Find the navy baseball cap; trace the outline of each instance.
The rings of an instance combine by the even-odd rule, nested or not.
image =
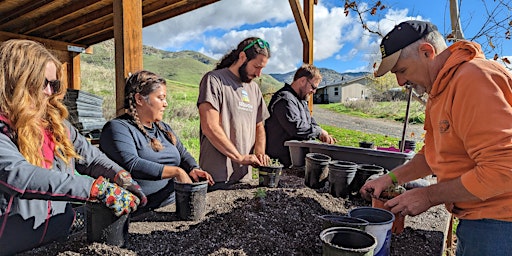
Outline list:
[[[382,60],[377,71],[375,73],[375,77],[380,77],[388,72],[396,65],[402,49],[422,38],[429,33],[437,30],[436,26],[429,22],[414,20],[409,20],[401,23],[396,26],[383,38],[380,46],[380,50],[382,55]]]

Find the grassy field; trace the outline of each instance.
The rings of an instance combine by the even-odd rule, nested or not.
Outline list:
[[[407,105],[406,101],[376,102],[369,100],[364,101],[354,101],[346,103],[335,103],[319,105],[320,107],[341,113],[362,117],[381,118],[403,122],[405,115]],[[409,123],[424,123],[425,116],[424,113],[424,106],[417,101],[412,100],[410,105],[409,118]]]

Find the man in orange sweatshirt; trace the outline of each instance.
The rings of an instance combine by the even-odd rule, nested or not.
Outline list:
[[[438,179],[437,183],[427,187],[410,190],[386,203],[393,213],[415,216],[436,205],[442,204],[460,220],[457,230],[457,255],[512,255],[512,74],[495,61],[486,60],[479,44],[466,41],[459,41],[447,47],[444,39],[435,26],[428,22],[412,20],[400,23],[382,39],[381,45],[382,61],[375,75],[381,76],[390,71],[395,74],[398,82],[402,86],[408,84],[414,88],[428,93],[425,123],[425,146],[407,163],[394,169],[390,174],[366,183],[361,189],[361,193],[366,196],[378,197],[383,190],[394,183],[401,184],[434,173]]]

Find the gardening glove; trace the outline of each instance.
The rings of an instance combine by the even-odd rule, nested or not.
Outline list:
[[[141,207],[145,206],[147,202],[147,198],[143,192],[139,184],[134,180],[129,172],[125,170],[120,170],[122,171],[118,172],[114,178],[114,182],[118,185],[129,191],[137,196],[140,200],[140,207]]]
[[[101,176],[95,180],[92,186],[90,194],[90,200],[95,201],[99,201],[103,203],[108,207],[113,210],[116,216],[120,216],[135,211],[140,201],[136,196],[123,188],[114,183],[107,182],[109,181]]]

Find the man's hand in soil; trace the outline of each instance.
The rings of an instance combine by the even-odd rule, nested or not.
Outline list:
[[[212,177],[209,173],[205,171],[200,168],[196,168],[189,172],[189,176],[196,182],[198,182],[202,180],[206,180],[210,186],[214,185],[215,183]]]
[[[261,164],[261,166],[269,166],[271,163],[270,157],[268,155],[264,154],[255,154],[256,156],[259,160]]]
[[[247,155],[242,155],[240,160],[236,161],[237,162],[243,165],[250,165],[254,167],[262,166],[263,164],[255,154],[249,154]]]

